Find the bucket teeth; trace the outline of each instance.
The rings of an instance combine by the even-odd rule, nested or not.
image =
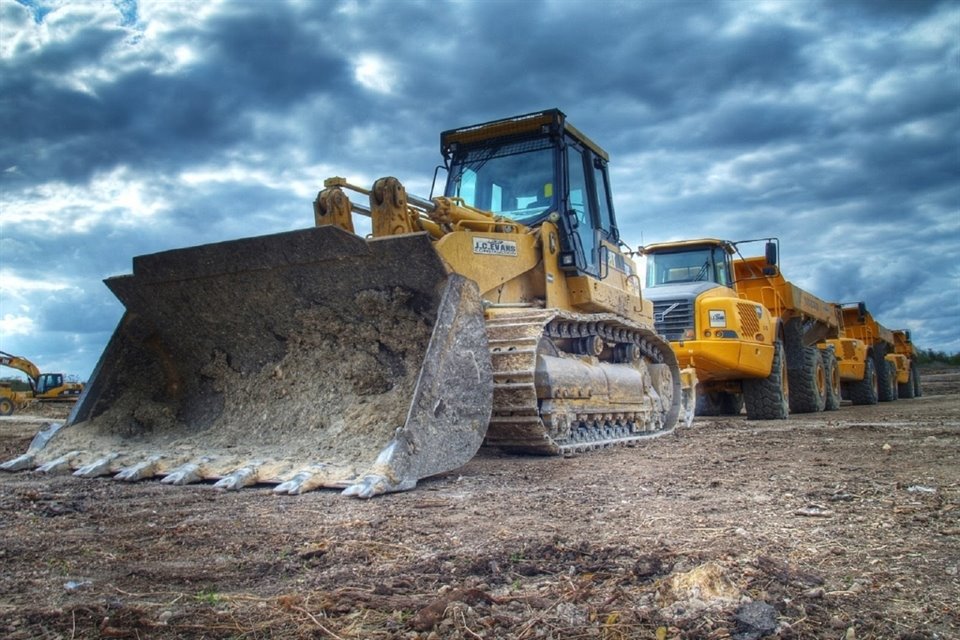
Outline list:
[[[91,478],[109,475],[111,474],[111,463],[120,455],[117,453],[111,453],[89,464],[82,466],[72,473],[75,476],[85,478]]]
[[[123,469],[114,476],[115,480],[132,482],[155,477],[159,463],[162,459],[162,456],[157,455]]]
[[[11,472],[20,471],[28,469],[32,469],[36,467],[35,461],[36,457],[34,453],[25,453],[1,464],[0,465],[0,469]]]
[[[302,469],[292,477],[278,485],[274,489],[274,493],[279,494],[298,495],[325,486],[329,486],[330,478],[340,475],[337,469],[328,464],[316,463]]]
[[[397,482],[392,481],[384,475],[370,474],[365,476],[359,481],[349,486],[343,490],[342,495],[361,498],[369,498],[389,492],[403,491],[413,489],[416,484],[416,480],[404,480]]]
[[[204,458],[196,463],[186,463],[168,473],[161,481],[161,483],[175,485],[182,485],[200,482],[203,478],[203,467],[212,459],[208,458]]]
[[[218,488],[229,490],[238,490],[257,483],[258,479],[259,463],[255,464],[251,464],[236,470],[220,479],[214,486]]]
[[[299,472],[292,478],[276,486],[273,491],[278,494],[298,495],[308,489],[304,488],[315,475],[313,472],[305,470]]]
[[[38,467],[35,471],[46,474],[67,473],[71,471],[71,466],[73,462],[80,453],[79,451],[71,451]]]

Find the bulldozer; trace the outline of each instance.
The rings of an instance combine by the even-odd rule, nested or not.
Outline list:
[[[75,402],[79,399],[84,387],[83,383],[67,381],[62,373],[41,373],[39,367],[27,358],[0,351],[0,366],[4,366],[20,371],[26,375],[30,389],[26,391],[14,391],[11,385],[7,384],[0,385],[0,416],[10,415],[34,401],[47,402]]]
[[[171,485],[213,480],[223,490],[270,483],[278,494],[298,494],[325,486],[362,498],[414,488],[420,480],[461,467],[484,445],[522,454],[568,455],[618,444],[630,445],[671,432],[679,422],[692,420],[693,370],[682,371],[668,343],[653,330],[652,303],[642,298],[637,269],[619,235],[609,183],[607,152],[572,126],[560,110],[552,109],[441,132],[446,181],[442,196],[415,197],[394,177],[381,178],[368,187],[329,177],[314,202],[314,227],[134,257],[132,273],[105,280],[126,310],[96,367],[85,392],[66,422],[39,432],[26,453],[0,466],[9,471],[71,472],[80,477],[108,476],[129,481],[158,477]],[[369,216],[371,232],[366,238],[355,233],[354,216]]]

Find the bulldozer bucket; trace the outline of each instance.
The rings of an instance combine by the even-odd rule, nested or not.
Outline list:
[[[70,471],[79,476],[111,475],[124,481],[158,476],[171,485],[215,479],[222,489],[272,482],[277,492],[294,494],[320,487],[343,488],[345,494],[363,497],[412,488],[419,479],[458,468],[471,458],[482,444],[491,413],[493,383],[479,292],[474,282],[447,271],[425,233],[366,240],[335,227],[320,227],[135,257],[132,274],[105,281],[127,309],[77,406],[63,426],[39,434],[26,454],[3,465],[6,470]]]

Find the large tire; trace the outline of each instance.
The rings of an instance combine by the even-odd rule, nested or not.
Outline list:
[[[870,405],[877,404],[878,400],[878,383],[873,357],[867,357],[865,361],[865,369],[864,376],[861,380],[848,384],[847,387],[849,398],[854,405]]]
[[[915,362],[911,361],[911,371],[913,379],[914,387],[914,397],[918,398],[922,396],[922,390],[920,372]]]
[[[894,365],[884,359],[876,362],[878,394],[878,400],[881,402],[890,402],[897,399],[896,369]]]
[[[696,416],[731,416],[740,414],[743,407],[743,396],[739,394],[721,391],[719,392],[697,393]]]
[[[841,385],[839,368],[835,353],[832,349],[824,349],[819,351],[823,362],[827,385],[826,386],[826,394],[824,410],[829,411],[839,410],[841,403]]]
[[[796,352],[797,358],[790,364],[788,355],[789,395],[790,413],[813,413],[823,411],[826,403],[827,389],[827,377],[823,361],[820,356],[819,348],[814,347],[801,347]]]
[[[789,387],[784,350],[782,342],[778,340],[774,345],[774,356],[770,374],[767,378],[743,380],[743,396],[748,418],[764,420],[779,419],[786,419],[789,414]]]
[[[915,396],[915,392],[916,388],[915,379],[916,372],[914,363],[910,363],[908,382],[902,384],[898,383],[897,388],[898,398],[909,399],[913,399]]]
[[[896,382],[895,367],[885,359],[886,349],[876,348],[874,349],[875,368],[877,376],[878,394],[878,400],[881,402],[887,402],[896,400]]]
[[[0,416],[8,416],[14,413],[14,404],[11,399],[3,396],[0,400]]]

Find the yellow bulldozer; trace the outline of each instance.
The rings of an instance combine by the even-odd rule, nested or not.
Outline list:
[[[275,492],[295,494],[321,487],[341,488],[346,495],[364,497],[413,488],[420,479],[463,466],[483,444],[514,452],[557,455],[638,442],[670,432],[680,421],[692,418],[693,372],[682,372],[670,347],[653,329],[652,303],[643,299],[635,266],[620,239],[609,186],[607,154],[553,109],[442,132],[440,138],[447,176],[443,196],[415,198],[393,177],[381,178],[368,188],[328,178],[313,205],[316,227],[134,257],[132,274],[105,281],[127,309],[98,364],[84,396],[67,421],[39,434],[26,453],[2,465],[7,470],[33,469],[130,480],[154,477],[172,485],[213,479],[220,488],[235,489],[257,483],[275,484]],[[354,233],[354,214],[371,217],[372,234],[365,238]]]
[[[41,373],[39,367],[27,358],[0,351],[0,366],[4,366],[20,371],[26,375],[29,386],[29,391],[14,391],[11,384],[0,384],[0,416],[10,415],[34,401],[49,402],[75,402],[79,399],[84,387],[82,383],[67,381],[62,373]]]

